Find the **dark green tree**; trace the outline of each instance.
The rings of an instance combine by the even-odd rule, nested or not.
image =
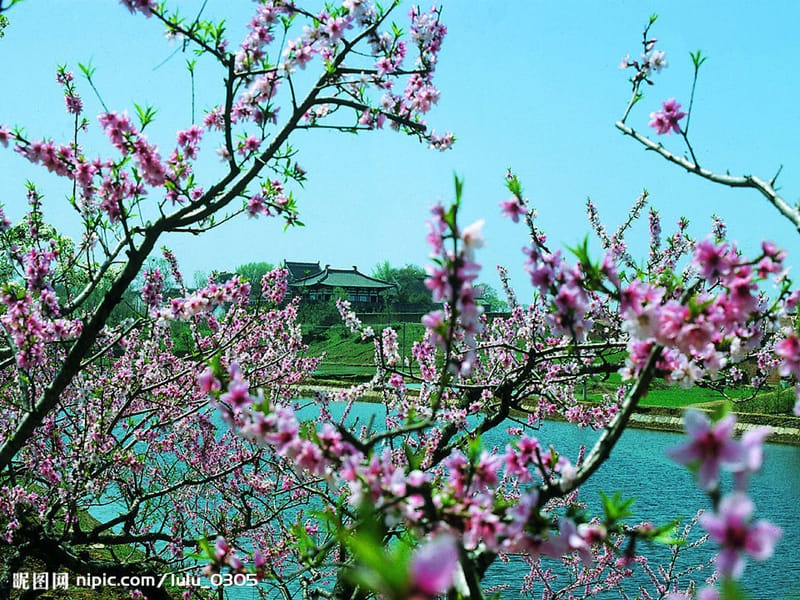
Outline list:
[[[236,267],[234,272],[243,279],[248,281],[257,288],[264,274],[273,270],[274,266],[270,263],[264,262],[249,262]]]
[[[478,298],[479,303],[487,307],[488,310],[492,312],[506,312],[509,310],[509,306],[506,300],[502,299],[496,289],[490,285],[481,283],[476,286],[480,294]]]
[[[426,310],[434,306],[430,291],[425,285],[424,281],[427,274],[423,268],[409,263],[400,268],[391,267],[387,260],[376,265],[372,272],[372,276],[395,284],[395,289],[388,294],[388,303],[396,309]]]

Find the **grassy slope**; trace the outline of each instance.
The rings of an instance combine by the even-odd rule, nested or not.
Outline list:
[[[343,327],[332,327],[322,339],[315,339],[309,343],[309,354],[314,355],[326,355],[315,375],[323,377],[335,376],[354,377],[369,377],[375,373],[374,360],[375,351],[373,342],[360,340],[356,335],[344,332]],[[394,324],[395,329],[398,333],[398,345],[402,355],[410,358],[413,342],[421,340],[424,330],[422,324],[410,323],[405,323],[405,345],[403,341],[403,324]],[[378,333],[384,326],[376,326],[375,329]]]
[[[374,372],[374,347],[372,343],[363,341],[339,327],[333,327],[325,336],[309,343],[309,352],[313,355],[325,354],[325,358],[315,375],[321,377],[334,377],[344,379],[361,379],[370,377]],[[641,405],[679,408],[694,405],[702,405],[722,401],[721,395],[714,391],[702,388],[683,389],[675,385],[667,385],[662,382],[656,384],[642,401]],[[794,404],[794,393],[792,389],[761,392],[755,399],[735,403],[734,408],[737,412],[781,414],[789,414]],[[590,401],[599,401],[604,393],[614,393],[620,377],[615,374],[606,382],[588,390],[586,398]],[[421,339],[425,329],[419,324],[406,323],[405,356],[410,357],[413,342]],[[738,390],[726,390],[727,394],[733,398],[749,396],[751,390],[745,388]],[[402,345],[402,325],[395,325],[398,335],[398,344]],[[376,326],[374,330],[379,331],[383,326]]]

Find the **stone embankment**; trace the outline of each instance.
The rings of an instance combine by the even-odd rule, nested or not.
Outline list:
[[[768,439],[769,442],[796,445],[800,445],[800,418],[786,415],[772,415],[752,413],[738,413],[736,429],[738,434],[759,426],[772,426],[773,432]],[[632,427],[662,431],[683,432],[683,409],[664,407],[640,407],[632,417],[630,423]]]

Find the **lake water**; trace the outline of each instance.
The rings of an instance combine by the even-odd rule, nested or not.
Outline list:
[[[666,449],[679,443],[685,438],[679,434],[629,429],[623,435],[610,458],[581,490],[580,498],[597,514],[600,510],[599,491],[610,494],[618,490],[636,498],[633,508],[638,518],[660,524],[679,517],[687,521],[698,509],[708,505],[707,497],[698,489],[691,474],[666,456]],[[800,544],[800,447],[766,444],[764,468],[751,481],[750,494],[756,506],[755,518],[767,519],[783,528],[783,536],[772,559],[764,563],[748,561],[744,574],[743,582],[753,600],[800,599],[800,553],[796,552]],[[598,434],[563,423],[547,422],[540,433],[540,441],[552,444],[561,451],[574,451],[582,444],[591,444]],[[489,585],[507,584],[516,569],[519,579],[529,570],[518,561],[516,565],[498,565],[491,570],[484,582]],[[707,560],[713,553],[715,544],[709,543],[694,549],[686,549],[681,562],[686,566]],[[645,545],[640,551],[654,560],[667,556],[666,547],[655,547],[650,550]],[[519,594],[509,590],[503,594],[502,598],[520,598]],[[710,572],[707,568],[697,581],[702,583]],[[729,490],[730,480],[722,480]],[[636,577],[637,581],[647,581],[642,577]],[[696,535],[702,534],[698,525]],[[620,597],[614,594],[605,597]]]
[[[609,495],[619,490],[637,499],[633,507],[636,517],[627,521],[632,524],[645,520],[660,524],[681,518],[687,521],[696,514],[697,509],[708,506],[707,497],[700,491],[688,470],[670,460],[665,450],[685,440],[681,434],[628,429],[615,448],[610,458],[581,490],[580,498],[594,514],[600,514],[599,491]],[[751,480],[750,494],[756,506],[756,519],[765,518],[783,528],[783,536],[772,559],[764,563],[748,561],[743,580],[752,600],[800,600],[800,554],[797,550],[800,546],[800,447],[766,444],[763,470]],[[561,422],[548,422],[535,434],[544,446],[551,445],[574,461],[581,445],[591,446],[600,433]],[[523,578],[530,569],[517,557],[510,557],[510,563],[495,562],[484,579],[484,586],[509,586],[500,594],[503,599],[518,599]],[[679,563],[687,566],[708,560],[715,550],[712,542],[696,548],[684,550]],[[370,415],[383,410],[379,405],[360,403],[354,406],[351,416],[365,423]],[[505,426],[483,437],[484,445],[505,448]],[[667,547],[645,545],[638,549],[654,561],[668,557]],[[712,571],[710,567],[697,576],[698,583],[703,583]],[[637,598],[636,585],[627,586],[631,598]],[[634,579],[645,584],[648,579],[642,574]],[[332,406],[332,411],[336,417],[342,407]],[[696,538],[703,533],[698,525],[694,531]],[[619,598],[618,592],[602,597]],[[723,480],[723,485],[730,489],[730,480]],[[541,593],[541,586],[535,588],[537,598]],[[549,561],[555,568],[559,561]]]
[[[581,488],[580,500],[586,503],[593,514],[600,514],[599,490],[609,495],[619,490],[637,499],[633,507],[636,517],[626,521],[631,525],[645,520],[661,524],[680,518],[687,520],[694,516],[698,508],[709,506],[706,497],[700,492],[688,471],[666,458],[665,449],[681,442],[684,437],[679,434],[630,429],[625,432],[610,458],[587,484]],[[743,580],[752,600],[800,600],[800,552],[800,456],[800,447],[766,444],[764,469],[752,479],[750,491],[757,508],[756,518],[765,518],[782,527],[784,532],[773,559],[764,564],[748,561]],[[599,433],[560,422],[547,422],[536,434],[543,446],[551,445],[574,461],[581,445],[591,446]],[[495,562],[484,579],[484,586],[507,586],[499,592],[502,599],[519,599],[522,581],[529,570],[520,557],[511,557],[508,563]],[[372,415],[382,415],[383,407],[375,404],[355,403],[348,420],[366,424]],[[709,543],[701,547],[684,551],[679,566],[701,563],[712,555],[715,545]],[[645,545],[637,549],[655,562],[666,559],[669,551],[663,546],[649,547]],[[484,436],[484,445],[505,448],[505,427],[500,427],[493,433]],[[229,589],[232,600],[247,600],[258,598],[257,592],[251,588]],[[638,598],[637,583],[647,583],[647,577],[641,573],[626,588],[631,598]],[[336,419],[341,415],[343,405],[333,404],[330,409]],[[701,584],[711,572],[710,567],[695,578]],[[600,598],[620,598],[619,593],[606,593]],[[541,585],[534,588],[534,598],[541,597]],[[556,569],[561,562],[548,560],[548,565]],[[698,538],[702,532],[698,525],[694,533]]]

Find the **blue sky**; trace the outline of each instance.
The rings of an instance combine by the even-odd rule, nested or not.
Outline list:
[[[648,114],[671,96],[686,104],[691,84],[690,50],[702,49],[710,58],[702,69],[692,119],[692,141],[701,163],[714,170],[771,177],[782,164],[780,183],[787,199],[795,202],[800,183],[796,137],[800,122],[793,68],[800,4],[776,1],[757,7],[752,2],[568,2],[453,0],[443,3],[443,18],[449,29],[436,77],[443,96],[427,121],[439,131],[451,130],[460,138],[452,151],[439,154],[408,138],[388,131],[356,136],[322,131],[302,132],[293,140],[310,181],[296,192],[305,227],[284,232],[281,223],[240,218],[203,237],[179,236],[166,239],[189,276],[197,270],[228,269],[249,261],[311,260],[346,267],[357,264],[366,273],[384,259],[395,265],[426,262],[425,223],[432,202],[452,199],[454,172],[465,179],[464,223],[484,217],[487,246],[480,254],[488,282],[496,284],[494,264],[509,265],[514,282],[525,290],[520,249],[526,241],[525,230],[500,218],[498,202],[506,197],[503,176],[509,166],[519,174],[531,203],[539,210],[539,221],[555,245],[574,245],[588,232],[584,204],[591,195],[610,230],[625,218],[634,199],[646,186],[668,232],[682,214],[690,218],[694,236],[705,236],[714,212],[727,218],[730,236],[751,250],[768,237],[800,257],[800,245],[791,225],[754,192],[725,189],[687,175],[620,135],[613,126],[629,99],[628,74],[617,68],[622,55],[640,53],[641,29],[652,12],[661,15],[653,30],[669,62],[628,122],[639,130],[647,129]],[[167,154],[177,130],[190,124],[190,89],[184,58],[165,40],[156,21],[130,16],[122,6],[107,1],[38,2],[27,0],[9,12],[10,25],[1,44],[3,92],[0,96],[0,123],[24,126],[30,137],[70,138],[70,125],[53,72],[60,62],[77,71],[77,62],[92,62],[104,101],[111,109],[132,111],[133,102],[155,105],[160,111],[150,136]],[[46,194],[46,211],[68,232],[73,225],[60,184],[7,150],[0,152],[0,200],[14,219],[25,211],[24,181],[33,178]],[[240,32],[253,3],[208,0],[207,15],[226,15],[232,30]],[[199,115],[218,91],[216,71],[201,69],[197,81]],[[100,110],[87,84],[79,82],[90,118]],[[682,154],[681,140],[669,135],[664,143]],[[178,2],[192,16],[201,2]],[[637,243],[643,254],[646,226],[643,221]],[[209,162],[202,169],[208,183],[216,165]],[[396,18],[404,24],[407,5]]]

